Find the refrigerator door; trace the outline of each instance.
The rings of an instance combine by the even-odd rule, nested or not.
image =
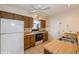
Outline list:
[[[24,39],[23,41],[24,37],[24,33],[17,33],[13,34],[7,34],[1,35],[1,54],[23,54],[24,52]]]
[[[3,34],[8,33],[13,33],[20,32],[24,32],[24,21],[15,20],[9,19],[5,19],[1,18],[1,33],[5,33]]]

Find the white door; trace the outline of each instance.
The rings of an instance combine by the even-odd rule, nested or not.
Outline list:
[[[7,34],[1,35],[1,54],[19,54],[24,53],[24,33],[15,33],[13,34]]]

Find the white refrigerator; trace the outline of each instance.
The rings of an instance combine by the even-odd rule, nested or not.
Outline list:
[[[0,21],[0,53],[3,54],[23,54],[24,52],[24,21],[15,20],[9,19],[5,19],[1,18]]]

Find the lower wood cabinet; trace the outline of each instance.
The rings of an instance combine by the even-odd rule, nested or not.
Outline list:
[[[31,47],[35,46],[35,34],[32,34],[24,36],[24,49],[27,49]],[[48,32],[44,32],[46,33],[43,33],[43,42],[47,41],[48,39]]]
[[[48,39],[48,32],[44,32],[46,33],[43,33],[43,42],[47,41]]]
[[[26,36],[24,36],[24,49],[26,49],[30,47],[30,38],[29,40],[30,36],[28,35]]]
[[[25,49],[35,46],[35,35],[33,34],[31,35],[26,35],[24,38],[24,49]]]
[[[30,43],[35,43],[35,34],[31,35],[30,36]]]

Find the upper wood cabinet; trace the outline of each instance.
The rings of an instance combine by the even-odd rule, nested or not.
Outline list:
[[[29,17],[29,25],[30,23],[29,27],[32,28],[33,26],[33,18],[31,17]]]
[[[42,28],[46,28],[46,21],[44,20],[40,20],[40,27]]]
[[[13,14],[13,18],[16,20],[23,20],[23,16],[21,15]]]
[[[13,14],[11,13],[0,11],[0,18],[2,18],[13,19]]]
[[[24,16],[24,27],[27,28],[32,28],[33,26],[33,18],[31,17]]]
[[[24,16],[12,13],[1,11],[0,12],[0,18],[3,18],[16,20],[20,20],[24,21],[24,27],[27,28],[32,28],[33,26],[33,18],[31,17]]]
[[[24,16],[23,19],[24,17],[23,21],[24,19],[24,27],[27,28],[28,28],[28,24],[27,26],[28,22],[28,17]]]
[[[23,16],[21,15],[16,14],[7,12],[1,11],[0,12],[0,18],[3,18],[16,20],[23,20]]]

